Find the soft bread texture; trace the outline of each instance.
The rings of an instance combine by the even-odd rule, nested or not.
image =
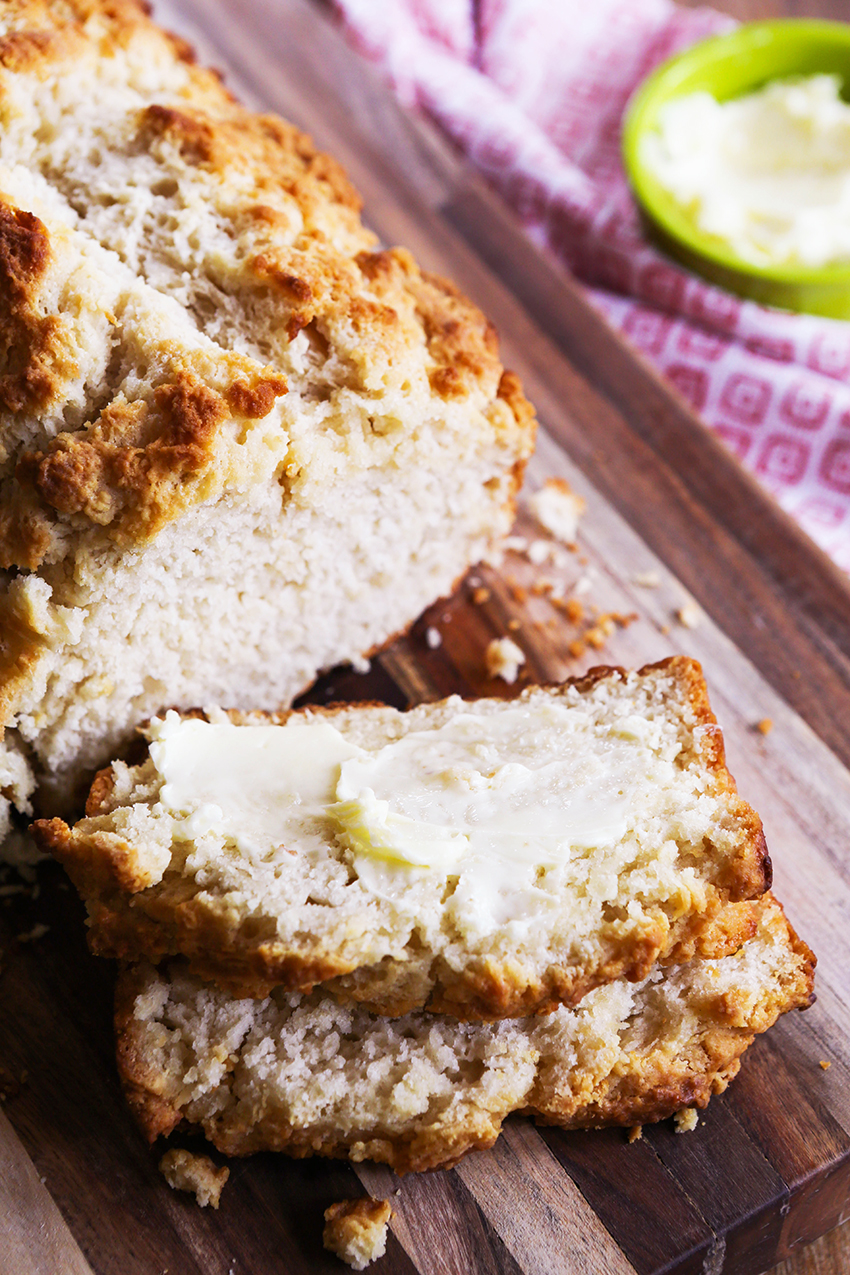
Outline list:
[[[782,1013],[811,1003],[814,957],[790,928],[777,902],[768,894],[753,906],[757,932],[733,955],[655,971],[641,985],[620,981],[591,992],[577,1009],[494,1024],[467,1024],[423,1013],[385,1020],[315,993],[306,999],[277,990],[267,1000],[235,999],[187,974],[178,964],[158,973],[152,966],[129,967],[119,978],[116,1013],[119,1071],[130,1104],[150,1141],[182,1124],[199,1126],[220,1151],[236,1156],[273,1148],[298,1157],[315,1154],[384,1161],[400,1172],[450,1166],[471,1148],[491,1146],[507,1114],[518,1111],[566,1128],[642,1123],[662,1119],[685,1107],[702,1107],[736,1075],[744,1049]]]
[[[363,656],[403,629],[506,532],[534,431],[533,415],[516,378],[502,369],[491,325],[450,284],[421,272],[405,250],[381,250],[359,219],[360,201],[338,166],[284,120],[246,112],[178,40],[159,30],[134,0],[7,0],[0,8],[0,725],[0,836],[11,804],[27,812],[38,781],[43,812],[71,811],[83,777],[116,755],[139,720],[169,704],[285,705],[326,666]]]
[[[195,840],[172,840],[173,822],[158,803],[162,782],[151,759],[134,769],[118,763],[94,783],[85,818],[72,828],[56,818],[33,825],[39,844],[62,861],[88,905],[90,943],[95,953],[134,960],[182,954],[195,972],[237,993],[263,997],[273,985],[304,992],[322,982],[341,999],[353,998],[378,1013],[399,1014],[422,1007],[464,1018],[515,1016],[577,1002],[592,988],[617,978],[644,979],[657,959],[672,962],[733,952],[754,930],[749,903],[770,885],[770,865],[759,817],[735,792],[698,663],[678,657],[634,673],[602,668],[579,680],[548,688],[529,688],[517,701],[452,699],[407,711],[360,705],[302,711],[299,718],[329,722],[347,739],[374,750],[411,732],[435,729],[459,715],[480,725],[482,745],[493,738],[501,713],[566,705],[570,736],[533,731],[535,757],[549,749],[567,790],[589,758],[603,769],[614,739],[644,723],[662,779],[640,776],[624,833],[617,841],[573,850],[561,868],[520,867],[543,903],[530,924],[511,913],[480,929],[470,923],[461,903],[468,889],[462,868],[410,878],[394,898],[363,879],[332,821],[292,817],[282,842],[243,855],[231,840],[212,833]],[[234,715],[245,728],[294,716]]]

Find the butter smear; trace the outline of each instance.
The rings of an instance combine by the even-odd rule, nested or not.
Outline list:
[[[642,161],[689,216],[699,230],[722,239],[741,259],[757,266],[793,265],[816,268],[850,259],[850,105],[840,99],[841,79],[834,75],[821,74],[790,80],[776,80],[754,93],[720,103],[706,92],[696,92],[671,100],[659,114],[658,128],[643,139]]]
[[[678,744],[662,744],[656,724],[627,714],[605,728],[603,746],[592,747],[593,724],[583,710],[552,701],[503,709],[484,718],[464,711],[458,711],[437,727],[410,731],[374,750],[359,745],[320,717],[295,717],[282,726],[240,726],[181,718],[173,712],[151,723],[150,754],[161,782],[155,814],[170,816],[175,841],[197,841],[209,836],[225,840],[249,859],[261,860],[300,837],[308,824],[348,856],[357,875],[377,894],[396,901],[421,874],[458,878],[453,905],[481,932],[513,920],[526,922],[557,905],[556,895],[541,888],[541,873],[568,869],[584,878],[580,862],[607,849],[593,871],[613,873],[624,850],[615,851],[634,825],[635,803],[674,774]]]

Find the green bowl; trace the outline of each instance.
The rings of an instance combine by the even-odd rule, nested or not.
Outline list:
[[[841,318],[850,318],[850,262],[816,268],[786,265],[757,267],[739,258],[722,239],[699,230],[642,162],[641,143],[646,134],[656,129],[661,108],[672,99],[699,90],[707,91],[721,102],[754,91],[773,79],[820,73],[838,74],[843,80],[842,96],[850,100],[850,25],[838,22],[786,19],[745,24],[731,33],[705,40],[661,66],[643,82],[630,100],[624,124],[623,155],[628,177],[652,236],[665,251],[704,277],[736,293],[771,306]]]

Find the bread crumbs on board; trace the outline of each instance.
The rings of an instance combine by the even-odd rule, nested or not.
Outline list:
[[[172,1189],[194,1194],[200,1207],[218,1209],[222,1191],[230,1175],[230,1170],[226,1166],[218,1167],[210,1157],[196,1154],[184,1149],[172,1148],[165,1153],[159,1163],[159,1169]]]
[[[559,478],[551,478],[546,480],[541,489],[533,494],[528,501],[530,510],[539,523],[557,539],[572,546],[576,540],[578,522],[586,507],[586,503],[583,498],[574,493],[566,481]]]
[[[492,639],[485,650],[485,664],[489,678],[499,677],[508,684],[516,683],[520,668],[526,661],[526,656],[520,647],[508,637]]]
[[[386,1249],[388,1225],[392,1212],[389,1201],[367,1197],[343,1200],[329,1206],[324,1212],[325,1224],[323,1236],[324,1247],[336,1255],[355,1270],[360,1271],[385,1254]]]
[[[675,1113],[674,1117],[675,1133],[680,1134],[690,1132],[696,1129],[698,1125],[698,1112],[696,1108],[685,1108]]]

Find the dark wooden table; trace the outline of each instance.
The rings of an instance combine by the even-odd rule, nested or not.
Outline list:
[[[755,20],[776,17],[812,17],[845,21],[850,20],[850,3],[846,0],[714,0],[714,7],[724,10],[741,21]],[[850,1270],[850,1223],[846,1223],[807,1248],[798,1256],[783,1263],[775,1269],[774,1275],[843,1275]],[[678,0],[696,8],[700,0]]]

